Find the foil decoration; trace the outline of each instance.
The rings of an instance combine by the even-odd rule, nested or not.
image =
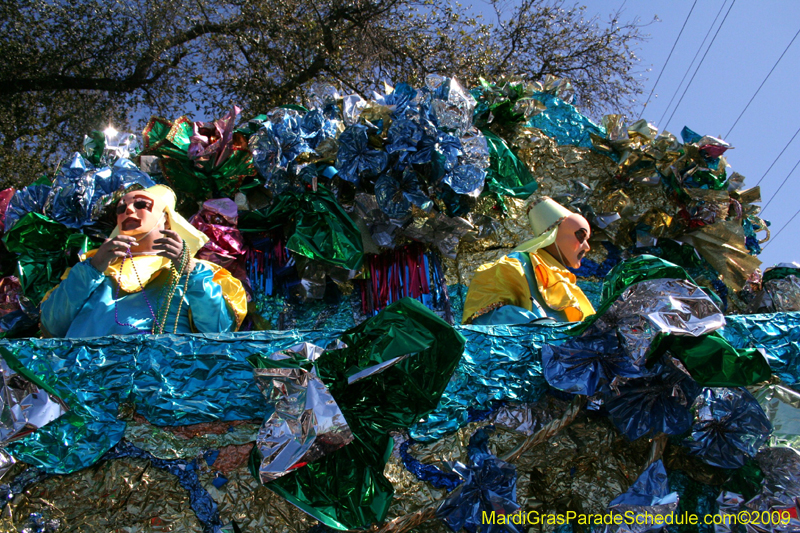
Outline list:
[[[469,443],[470,466],[459,463],[452,465],[453,471],[463,478],[464,482],[454,490],[438,508],[435,514],[455,532],[465,529],[471,533],[478,531],[510,531],[516,533],[521,533],[523,529],[512,522],[505,524],[488,524],[482,518],[490,513],[497,515],[512,515],[520,509],[517,499],[516,480],[516,467],[499,459],[490,452],[488,446],[488,430],[482,429],[475,433]]]
[[[599,317],[591,328],[601,331],[616,329],[622,341],[622,347],[630,358],[633,365],[640,367],[644,365],[646,356],[655,337],[661,334],[698,337],[718,329],[725,325],[725,318],[707,294],[691,282],[685,280],[668,278],[643,281],[630,285],[604,313],[598,312]],[[604,297],[608,293],[604,287]]]
[[[51,185],[39,184],[35,183],[16,192],[9,202],[5,215],[5,233],[8,233],[17,222],[28,213],[36,213],[42,215],[46,213],[49,207],[49,200],[51,189]]]
[[[6,219],[6,213],[10,202],[14,195],[16,190],[12,188],[8,188],[0,191],[0,235],[4,234]]]
[[[750,391],[758,401],[773,427],[773,431],[770,438],[770,446],[788,446],[800,452],[800,393],[799,393],[781,385],[765,385]]]
[[[520,402],[530,402],[539,399],[546,391],[548,387],[542,372],[540,349],[544,344],[564,336],[565,326],[534,327],[530,326],[483,326],[471,325],[458,327],[458,331],[467,339],[464,354],[449,383],[437,408],[429,415],[411,428],[410,434],[416,441],[425,442],[434,440],[467,424],[469,420],[469,409],[487,409],[494,400],[506,400]]]
[[[368,136],[368,127],[357,124],[348,127],[339,137],[339,148],[336,166],[342,179],[357,184],[362,177],[370,177],[379,175],[385,169],[388,162],[387,153],[370,148]]]
[[[261,483],[267,483],[293,469],[316,460],[350,443],[353,439],[352,433],[339,407],[313,368],[306,368],[320,356],[324,349],[307,343],[303,343],[272,354],[268,357],[254,357],[250,359],[255,366],[253,372],[256,382],[269,405],[274,406],[274,410],[264,423],[257,436],[255,450],[260,461],[258,472]]]
[[[2,383],[0,393],[0,446],[5,445],[22,433],[31,431],[43,426],[63,415],[67,410],[66,406],[56,397],[47,391],[14,370],[4,359],[0,359],[0,375],[2,375]],[[4,350],[0,348],[0,352],[5,356]]]
[[[403,172],[401,177],[397,179],[389,174],[385,174],[378,178],[375,184],[375,197],[381,210],[392,219],[404,220],[411,216],[412,206],[430,212],[434,204],[422,190],[419,177],[413,169],[409,168]]]
[[[705,463],[722,468],[739,468],[750,458],[755,457],[760,447],[768,441],[772,427],[767,417],[756,400],[750,393],[743,389],[705,388],[695,401],[692,407],[695,417],[690,437],[683,442],[691,454],[699,456]]]
[[[701,389],[685,371],[678,370],[675,364],[661,365],[660,371],[652,376],[635,379],[621,379],[614,383],[611,393],[605,396],[605,408],[618,430],[632,441],[646,435],[656,436],[660,433],[671,435],[681,435],[690,429],[693,420],[690,408]]]
[[[235,203],[227,198],[207,200],[203,204],[202,209],[188,220],[193,226],[209,237],[209,241],[196,254],[197,258],[212,262],[225,268],[244,283],[248,279],[244,267],[244,258],[246,251],[246,247],[243,236],[236,227],[238,219],[238,211]]]
[[[153,424],[165,426],[211,422],[221,420],[266,419],[266,406],[253,378],[252,366],[246,361],[247,355],[267,350],[273,352],[305,341],[326,345],[336,338],[337,332],[301,333],[291,331],[226,334],[141,336],[77,339],[43,339],[36,342],[36,347],[22,341],[0,340],[6,361],[17,360],[15,368],[30,368],[30,379],[39,379],[43,387],[49,387],[70,407],[70,411],[30,434],[7,445],[6,450],[16,459],[39,466],[49,473],[70,473],[93,464],[118,443],[125,431],[126,422],[118,417],[121,401],[134,402],[139,413]]]
[[[532,117],[527,124],[531,127],[536,128],[556,139],[559,145],[572,145],[591,149],[592,145],[590,134],[594,134],[605,138],[605,129],[593,123],[587,118],[579,113],[576,108],[560,98],[550,94],[534,94],[534,98],[543,103],[547,108]]]
[[[18,279],[14,276],[7,276],[0,279],[0,318],[12,312],[20,310],[20,304],[19,299],[22,294],[22,288]]]
[[[783,383],[796,391],[800,391],[800,374],[797,370],[800,366],[800,329],[797,324],[800,319],[796,313],[779,313],[773,314],[728,316],[728,325],[723,332],[724,336],[736,350],[756,348],[762,351],[774,375],[780,378]]]
[[[621,350],[615,333],[609,332],[605,334],[596,336],[585,336],[557,345],[546,344],[542,348],[542,362],[545,378],[552,387],[573,394],[593,396],[598,392],[607,390],[610,383],[617,377],[640,377],[648,372],[643,367]]]
[[[629,531],[633,533],[640,533],[653,530],[662,530],[664,522],[664,516],[677,513],[679,501],[678,493],[670,491],[667,474],[662,461],[658,460],[647,467],[628,490],[610,502],[609,509],[612,514],[625,516],[643,516],[647,517],[642,524],[628,524],[619,527],[607,526],[605,531]],[[660,516],[661,525],[655,524],[656,516]]]

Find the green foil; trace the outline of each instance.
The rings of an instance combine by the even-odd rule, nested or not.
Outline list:
[[[538,184],[527,167],[511,150],[503,139],[488,130],[483,130],[490,153],[490,167],[487,173],[487,183],[491,192],[514,197],[526,198],[538,188]]]
[[[326,351],[317,361],[317,372],[333,395],[346,419],[355,438],[353,443],[297,471],[269,483],[268,487],[330,527],[343,530],[364,527],[384,520],[393,494],[392,484],[382,475],[394,443],[388,432],[406,429],[435,408],[463,352],[466,340],[456,330],[416,300],[404,298],[386,308],[375,317],[346,332],[341,339],[348,348]],[[374,370],[362,378],[365,369]]]
[[[692,337],[671,335],[661,336],[652,343],[649,358],[654,358],[667,350],[683,362],[685,366],[697,383],[704,386],[718,387],[754,385],[768,380],[772,373],[769,365],[758,349],[744,349],[738,350],[716,332],[704,336]]]

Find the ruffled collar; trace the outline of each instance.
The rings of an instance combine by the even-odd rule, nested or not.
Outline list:
[[[594,314],[595,310],[583,292],[577,285],[575,275],[565,268],[547,251],[540,249],[530,255],[538,289],[546,305],[556,311],[563,311],[570,322],[582,321],[587,317]]]
[[[171,259],[156,255],[142,255],[129,258],[119,258],[110,264],[103,274],[114,279],[118,282],[120,289],[128,293],[139,292],[158,276],[161,271],[171,267]],[[85,258],[90,258],[94,256],[97,250],[91,250],[85,254]]]

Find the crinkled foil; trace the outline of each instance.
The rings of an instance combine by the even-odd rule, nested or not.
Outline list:
[[[338,405],[313,368],[309,370],[295,365],[315,361],[324,350],[309,343],[302,343],[270,355],[263,368],[259,365],[253,369],[254,378],[269,405],[275,408],[261,427],[256,440],[256,449],[261,461],[258,470],[261,481],[267,483],[287,473],[292,469],[314,461],[352,442],[353,435]],[[281,367],[281,363],[287,363],[287,367]]]
[[[642,524],[626,524],[623,529],[632,533],[641,533],[652,530],[660,530],[661,526],[655,525],[655,516],[663,516],[676,513],[678,506],[678,492],[670,492],[667,474],[662,461],[658,460],[649,466],[626,492],[614,499],[609,505],[609,510],[614,514],[625,516],[632,514],[647,517]],[[606,527],[605,532],[616,531],[617,527]]]
[[[190,459],[201,455],[208,450],[218,450],[231,446],[239,446],[248,445],[248,455],[259,429],[259,425],[252,422],[217,422],[221,432],[216,432],[207,424],[195,435],[189,436],[176,431],[177,428],[155,426],[143,420],[128,421],[124,436],[127,441],[161,459]],[[215,462],[215,467],[219,469],[219,465]]]
[[[16,437],[20,433],[34,430],[45,425],[58,418],[67,411],[66,406],[57,398],[13,370],[9,366],[5,360],[0,359],[0,375],[2,375],[2,384],[0,384],[0,446],[4,445]]]
[[[789,446],[800,452],[800,393],[779,385],[765,385],[751,391],[759,403],[772,424],[773,431],[769,441],[771,446]]]
[[[755,457],[760,447],[768,441],[772,428],[767,417],[753,396],[744,389],[712,388],[705,388],[695,401],[693,408],[695,415],[691,436],[684,443],[690,453],[698,456],[710,465],[726,468],[740,468],[750,458]]]
[[[723,331],[724,336],[736,349],[749,348],[757,348],[762,349],[773,372],[787,386],[800,392],[800,312],[786,313],[726,316],[728,324]]]
[[[800,311],[800,278],[794,275],[790,275],[782,279],[778,279],[770,280],[764,283],[763,290],[769,297],[770,304],[765,311],[769,312],[787,312]]]
[[[725,325],[725,318],[707,294],[695,285],[687,281],[678,279],[655,279],[636,283],[627,288],[605,314],[596,321],[593,327],[601,330],[616,329],[622,340],[622,345],[634,362],[640,366],[644,364],[644,358],[652,342],[658,334],[669,334],[698,337],[716,330]]]
[[[542,373],[540,349],[543,344],[564,336],[564,326],[543,327],[529,326],[463,326],[458,329],[467,339],[465,351],[436,409],[423,421],[414,426],[410,433],[415,440],[426,441],[434,439],[467,423],[470,408],[486,408],[492,400],[507,400],[521,402],[533,401],[539,398],[548,387]]]
[[[711,264],[720,275],[727,286],[737,291],[742,289],[750,275],[761,265],[761,261],[750,254],[745,245],[745,239],[744,230],[739,222],[721,220],[682,237],[683,241],[693,245],[699,254]]]

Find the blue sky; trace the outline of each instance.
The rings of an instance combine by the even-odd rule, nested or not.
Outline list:
[[[725,136],[800,27],[800,0],[736,0],[672,120],[666,123],[691,76],[733,0],[698,0],[666,68],[665,62],[693,4],[693,0],[593,0],[581,2],[589,16],[596,14],[605,21],[612,12],[622,7],[622,20],[639,19],[642,24],[659,18],[642,30],[651,37],[637,48],[645,92],[634,117],[629,117],[629,123],[643,117],[658,127],[678,135],[684,125],[701,134],[723,138],[735,148],[726,153],[730,169],[744,175],[746,189],[760,183],[764,207],[800,158],[800,134],[796,138],[765,176],[766,171],[800,126],[800,107],[797,103],[800,60],[800,36],[796,39],[730,134]],[[773,237],[800,207],[800,166],[762,214],[772,224]],[[759,258],[763,261],[762,269],[780,262],[800,261],[800,255],[795,244],[800,224],[799,214],[779,237],[768,244]],[[723,3],[724,8],[697,59],[664,119],[660,120]],[[662,69],[663,73],[649,104],[642,113],[642,106]]]

